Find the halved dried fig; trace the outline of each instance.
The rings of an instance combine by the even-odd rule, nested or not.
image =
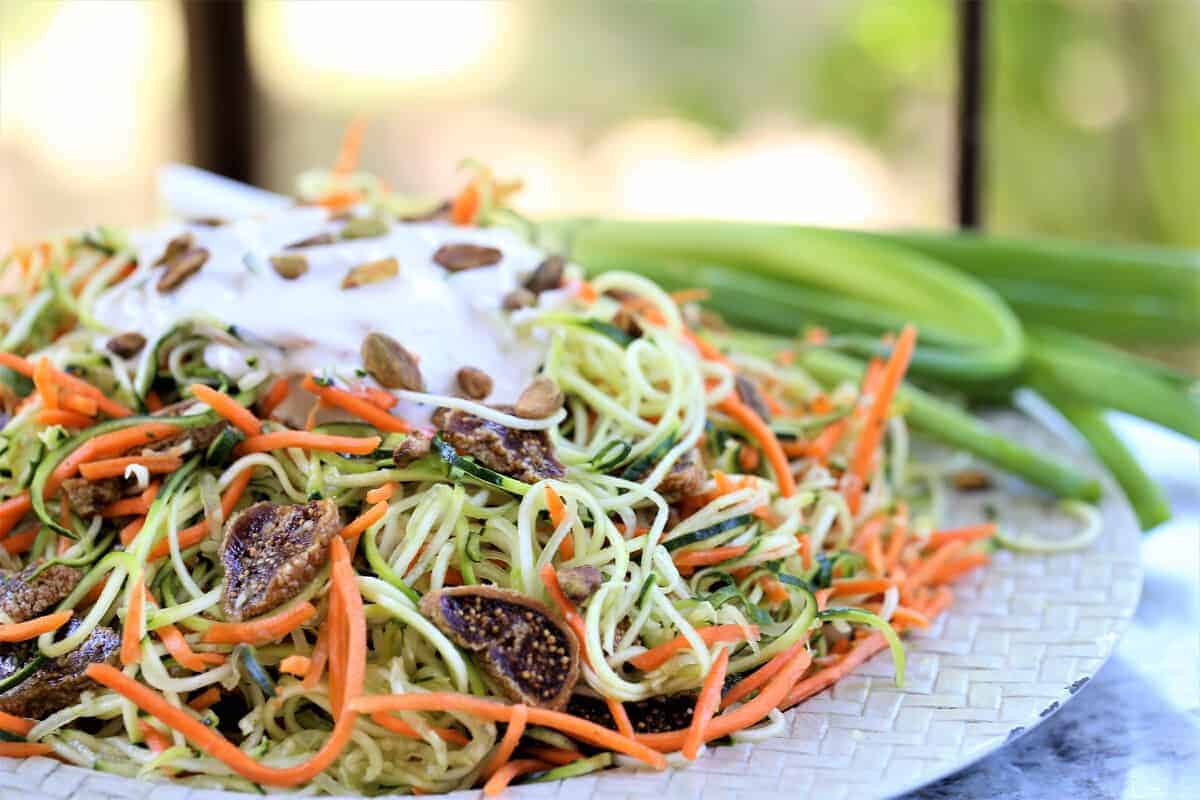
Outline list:
[[[227,619],[238,620],[263,614],[295,596],[317,573],[326,561],[329,543],[342,527],[337,505],[331,500],[320,500],[298,505],[279,505],[269,502],[259,502],[234,515],[226,524],[220,548],[220,556],[226,575],[222,598],[222,609]]]
[[[493,587],[466,586],[433,591],[422,597],[420,611],[458,645],[473,652],[478,663],[500,686],[504,693],[514,701],[548,709],[562,709],[568,701],[579,676],[579,643],[573,632],[543,604],[515,591]]]

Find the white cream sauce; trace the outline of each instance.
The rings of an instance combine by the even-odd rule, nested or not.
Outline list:
[[[322,209],[302,206],[212,227],[176,223],[134,237],[139,267],[133,276],[99,297],[93,310],[98,321],[116,331],[136,330],[152,341],[181,319],[203,313],[263,341],[252,353],[259,359],[257,366],[278,374],[327,373],[352,378],[361,365],[360,344],[369,332],[385,332],[418,357],[427,391],[437,394],[456,394],[456,370],[471,365],[488,373],[495,383],[488,403],[511,403],[535,374],[545,355],[546,340],[516,324],[522,315],[501,311],[501,299],[545,258],[545,254],[507,230],[456,227],[445,223],[394,223],[387,235],[289,251],[307,256],[308,272],[296,280],[286,280],[275,273],[268,260],[289,245],[320,233],[337,233],[341,226]],[[155,288],[162,269],[152,267],[172,238],[191,231],[196,245],[210,251],[204,267],[172,292],[161,293]],[[442,244],[482,244],[500,249],[503,259],[494,265],[453,274],[434,262],[433,255]],[[340,288],[347,271],[363,263],[391,257],[399,262],[399,275],[386,281],[349,289]],[[207,363],[236,379],[251,371],[246,351],[215,343],[204,350]],[[392,412],[419,423],[427,420],[431,410],[402,400]],[[564,291],[543,293],[542,306],[561,304]]]

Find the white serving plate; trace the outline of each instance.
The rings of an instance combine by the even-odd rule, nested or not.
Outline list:
[[[956,604],[928,630],[908,636],[908,676],[904,690],[893,686],[891,662],[886,650],[836,686],[787,713],[787,733],[759,743],[709,749],[692,766],[658,773],[620,769],[555,783],[511,787],[504,796],[518,800],[558,797],[585,800],[691,798],[698,800],[775,797],[865,800],[895,796],[957,771],[998,748],[1046,718],[1093,676],[1111,653],[1134,613],[1142,586],[1138,525],[1117,490],[1109,487],[1102,508],[1106,524],[1100,539],[1084,551],[1052,555],[1031,555],[1000,551],[988,566],[955,584]],[[19,760],[0,758],[0,798],[78,798],[93,800],[239,800],[250,795],[136,781],[66,765],[46,758]],[[1049,532],[1074,524],[1061,517],[1046,500],[1003,478],[995,490],[953,498],[949,523],[978,522],[986,505],[998,507],[1004,521],[1020,521],[1030,530]],[[1089,463],[1074,447],[1025,417],[1006,412],[990,419],[1015,439],[1083,464]],[[482,796],[480,791],[464,791],[445,796],[457,800]]]

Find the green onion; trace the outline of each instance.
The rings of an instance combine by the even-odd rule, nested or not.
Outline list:
[[[857,336],[861,332],[880,333],[912,320],[920,325],[924,336],[912,363],[916,372],[965,380],[994,378],[1012,373],[1021,363],[1025,345],[1016,317],[991,289],[933,259],[901,247],[866,241],[849,233],[782,226],[715,222],[624,222],[604,220],[574,220],[547,225],[546,233],[569,240],[572,258],[591,272],[625,268],[643,274],[670,289],[699,285],[712,290],[710,305],[736,324],[747,324],[792,336],[806,322],[821,321],[849,332],[848,345],[859,354],[884,354],[887,348],[873,336]]]
[[[1153,247],[1108,244],[1096,245],[1049,239],[1019,239],[966,234],[906,233],[854,234],[863,238],[903,246],[941,260],[989,285],[1010,304],[1024,322],[1042,323],[1117,342],[1155,341],[1172,343],[1200,341],[1200,252]]]

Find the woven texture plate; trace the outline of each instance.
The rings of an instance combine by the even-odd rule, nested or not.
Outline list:
[[[766,797],[879,798],[901,793],[960,769],[1038,723],[1071,697],[1102,666],[1132,617],[1141,588],[1137,524],[1115,490],[1109,488],[1103,508],[1105,527],[1101,539],[1085,551],[1047,556],[998,552],[990,565],[955,584],[957,603],[928,630],[908,637],[909,665],[905,689],[894,688],[890,657],[884,651],[838,685],[787,713],[787,733],[762,742],[710,749],[690,767],[658,773],[620,770],[554,783],[511,788],[505,797],[610,800],[641,798],[745,799]],[[227,800],[248,795],[141,782],[86,770],[43,758],[20,760],[0,758],[0,797],[165,800]],[[1068,531],[1072,525],[1042,499],[1003,479],[994,491],[951,497],[949,523],[979,521],[987,505],[996,507],[1009,527],[1041,532]],[[1013,438],[1071,460],[1082,461],[1069,445],[1024,418],[1005,413],[992,420]],[[474,791],[447,795],[455,800],[480,796]]]

